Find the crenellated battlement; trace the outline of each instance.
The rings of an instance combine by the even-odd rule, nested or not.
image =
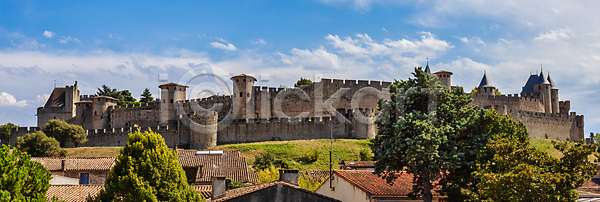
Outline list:
[[[532,102],[542,102],[537,98],[525,97],[521,97],[517,94],[499,95],[494,95],[476,94],[471,94],[471,96],[474,100],[479,99],[491,100],[496,101],[515,102],[525,101]]]
[[[167,126],[144,127],[130,127],[122,128],[102,129],[86,130],[88,136],[102,135],[123,134],[127,134],[137,132],[139,129],[142,133],[143,132],[151,130],[158,133],[176,130],[176,128],[175,127],[171,127],[167,125]]]
[[[93,95],[80,95],[80,99],[81,101],[86,100],[90,100],[94,97],[97,97]]]
[[[132,104],[124,105],[112,106],[108,106],[108,110],[114,111],[118,111],[137,110],[141,110],[156,109],[160,107],[159,102],[148,102],[150,103]]]

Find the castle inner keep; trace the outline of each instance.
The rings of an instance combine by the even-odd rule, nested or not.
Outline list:
[[[38,127],[24,127],[13,129],[10,142],[13,146],[17,137],[39,130],[52,119],[58,119],[82,126],[88,132],[88,141],[80,146],[122,146],[128,141],[128,134],[137,130],[158,132],[164,137],[168,146],[173,147],[204,149],[220,144],[268,141],[276,139],[284,140],[343,138],[374,138],[377,128],[372,122],[377,113],[377,99],[389,99],[388,87],[392,82],[359,80],[322,79],[312,84],[295,88],[277,88],[262,86],[255,86],[256,79],[251,75],[241,74],[230,78],[233,82],[233,95],[216,95],[199,99],[186,99],[188,86],[170,82],[160,85],[161,97],[154,102],[149,103],[117,106],[117,100],[112,97],[80,95],[77,85],[55,88],[44,106],[37,109]],[[584,138],[584,116],[570,111],[570,101],[559,101],[558,88],[551,78],[542,73],[530,76],[520,94],[495,96],[495,89],[485,73],[477,89],[477,93],[472,94],[473,104],[483,108],[494,108],[501,114],[509,114],[516,121],[522,121],[527,127],[531,138],[565,139],[579,140]],[[443,85],[451,89],[457,87],[451,85],[451,71],[439,71],[434,73]],[[425,71],[432,75],[428,64]]]

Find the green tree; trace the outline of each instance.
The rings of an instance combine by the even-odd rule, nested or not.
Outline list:
[[[9,156],[9,146],[3,145],[0,149],[0,201],[22,201],[43,202],[47,201],[46,193],[50,186],[49,182],[51,178],[51,174],[47,171],[45,167],[38,162],[32,161],[30,155],[23,153],[16,148]]]
[[[360,162],[361,161],[371,161],[373,156],[373,155],[370,149],[361,149],[359,153]]]
[[[470,93],[471,95],[479,93],[478,92],[478,88],[476,87],[474,87],[471,91]]]
[[[11,132],[12,129],[16,128],[20,127],[19,126],[9,122],[8,123],[0,126],[0,139],[3,139],[10,140]]]
[[[470,197],[469,201],[574,201],[579,198],[576,189],[597,172],[594,164],[590,163],[587,157],[597,149],[598,144],[588,145],[583,141],[570,145],[565,142],[552,142],[556,149],[562,152],[564,156],[558,159],[529,146],[529,141],[521,142],[509,139],[490,140],[487,146],[496,153],[492,160],[484,164],[480,164],[474,175],[480,179],[476,191],[464,190]]]
[[[61,147],[64,147],[67,142],[71,142],[77,147],[78,145],[87,141],[87,134],[85,130],[81,126],[68,123],[64,121],[55,119],[49,121],[46,125],[43,130],[45,134],[56,139],[60,144]]]
[[[142,94],[141,95],[140,102],[146,103],[151,102],[155,101],[154,100],[150,91],[148,88],[145,88]]]
[[[99,88],[97,88],[98,92],[94,95],[99,96],[105,96],[112,97],[116,99],[118,99],[118,105],[136,104],[137,103],[135,98],[134,98],[129,90],[120,90],[120,91],[115,88],[110,88],[109,86],[103,85]]]
[[[255,160],[253,164],[255,168],[259,170],[263,170],[268,168],[271,166],[275,166],[275,167],[287,169],[289,167],[288,163],[280,159],[276,159],[275,154],[272,153],[267,151],[256,156]]]
[[[497,96],[502,96],[502,94],[499,90],[499,89],[496,88],[494,91],[494,94]]]
[[[105,183],[105,189],[100,191],[96,197],[88,198],[88,201],[202,201],[201,196],[188,185],[185,172],[179,162],[177,153],[166,146],[165,141],[160,134],[155,133],[151,131],[143,132],[138,131],[129,135],[129,139],[125,146],[121,149],[114,166],[109,173]]]
[[[391,95],[391,101],[380,100],[378,104],[380,115],[376,120],[378,133],[372,141],[372,148],[376,162],[374,171],[390,182],[396,178],[395,173],[404,171],[414,175],[412,192],[408,195],[412,197],[422,196],[424,201],[432,201],[432,190],[443,177],[439,173],[460,169],[464,151],[460,147],[467,139],[462,131],[475,113],[475,107],[469,105],[471,98],[465,94],[462,88],[458,88],[452,91],[441,85],[435,76],[426,74],[420,67],[415,69],[414,77],[407,80],[395,81],[389,88]]]
[[[35,157],[63,157],[67,154],[66,150],[61,148],[59,142],[55,139],[51,137],[46,136],[43,131],[38,131],[31,133],[29,133],[22,137],[18,137],[16,143],[15,148]]]
[[[294,85],[294,87],[297,87],[309,85],[313,84],[313,83],[310,79],[306,79],[301,77]]]

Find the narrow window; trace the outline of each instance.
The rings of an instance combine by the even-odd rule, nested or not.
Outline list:
[[[171,98],[170,103],[174,103],[174,100],[172,99]]]
[[[240,93],[240,97],[243,97],[243,93],[241,91]]]
[[[89,184],[89,173],[80,173],[80,184]]]
[[[236,82],[239,82],[239,79],[236,79]]]
[[[244,79],[243,82],[246,82],[246,79]]]
[[[250,93],[247,93],[247,97],[250,97]]]
[[[96,112],[95,110],[94,115],[97,115],[97,111]]]

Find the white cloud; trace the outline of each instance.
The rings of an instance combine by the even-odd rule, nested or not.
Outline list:
[[[262,39],[258,39],[250,42],[253,44],[258,44],[265,45],[266,43],[266,41]]]
[[[113,38],[112,34],[109,34],[109,36],[112,40]]]
[[[285,64],[296,66],[306,69],[326,70],[329,69],[341,69],[340,60],[337,55],[329,52],[323,47],[318,48],[320,49],[312,50],[303,50],[295,48],[290,51],[291,55],[289,56],[284,54],[278,53],[281,57],[281,61]]]
[[[81,43],[77,38],[73,38],[69,36],[67,37],[63,36],[62,40],[61,38],[59,42],[62,43],[68,43],[70,41],[74,41],[81,44]]]
[[[469,43],[469,39],[466,37],[462,37],[462,38],[457,36],[453,36],[458,39],[464,43]]]
[[[27,101],[25,100],[17,101],[17,100],[13,95],[9,94],[6,92],[0,92],[0,106],[9,106],[22,107],[26,107],[27,105]]]
[[[210,43],[212,47],[221,49],[231,51],[236,51],[237,49],[234,45],[230,43],[226,45],[222,43],[216,42],[212,42]]]
[[[48,31],[44,31],[43,35],[48,38],[53,38],[56,34],[54,32]]]
[[[37,95],[36,101],[34,102],[42,104],[46,102],[50,96],[49,94],[43,94],[41,95]]]
[[[567,28],[563,28],[556,30],[552,30],[548,32],[544,33],[540,33],[540,35],[539,36],[534,38],[536,40],[548,42],[556,41],[560,41],[570,39],[570,38],[575,35],[571,32],[571,30]]]

